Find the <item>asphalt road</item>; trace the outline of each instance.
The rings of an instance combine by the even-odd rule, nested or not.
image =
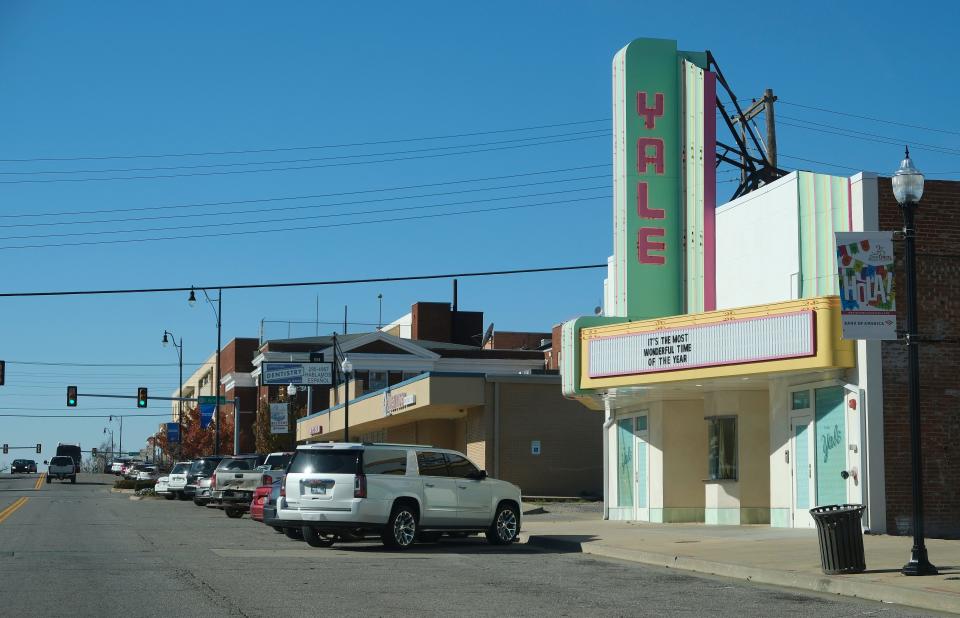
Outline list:
[[[553,553],[518,544],[507,548],[490,547],[480,538],[417,546],[405,553],[386,552],[378,543],[339,544],[330,549],[313,549],[246,518],[232,521],[219,510],[197,507],[193,503],[152,499],[133,501],[128,494],[110,493],[113,477],[81,474],[76,485],[38,482],[38,477],[0,476],[0,614],[7,616],[134,616],[464,615],[795,616],[911,616],[930,615],[889,605],[784,590],[565,553]]]

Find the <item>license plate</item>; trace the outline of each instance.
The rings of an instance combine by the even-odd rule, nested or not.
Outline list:
[[[326,487],[322,485],[318,486],[313,486],[309,487],[311,495],[326,495]]]

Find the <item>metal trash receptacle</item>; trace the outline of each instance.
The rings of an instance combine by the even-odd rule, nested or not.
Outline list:
[[[866,568],[863,542],[862,515],[866,506],[851,504],[820,506],[809,510],[817,526],[822,567],[825,574],[846,574],[863,572]]]

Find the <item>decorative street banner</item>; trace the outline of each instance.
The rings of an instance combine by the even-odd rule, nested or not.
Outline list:
[[[170,422],[166,424],[167,440],[168,444],[174,444],[180,442],[180,434],[179,427],[178,423],[174,422]]]
[[[280,384],[332,385],[332,363],[326,362],[307,363],[289,362],[264,362],[262,366],[261,383],[267,385]]]
[[[892,232],[836,232],[837,258],[842,321],[842,335],[843,339],[897,340],[894,277],[894,260]]]
[[[270,403],[270,412],[271,434],[285,434],[289,433],[288,420],[288,403]]]
[[[211,424],[216,406],[216,403],[206,403],[201,401],[199,404],[201,429],[206,429]]]

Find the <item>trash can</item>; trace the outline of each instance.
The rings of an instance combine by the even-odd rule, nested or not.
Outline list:
[[[816,524],[818,532],[822,567],[825,574],[861,573],[866,569],[863,543],[862,524],[863,505],[847,504],[816,507],[809,511]]]

